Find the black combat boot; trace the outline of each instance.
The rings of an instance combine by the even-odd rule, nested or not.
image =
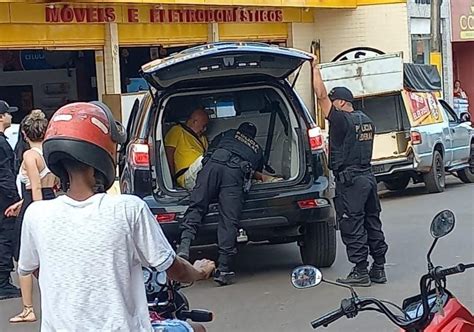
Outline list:
[[[214,281],[220,286],[224,286],[232,284],[234,282],[235,274],[234,272],[230,271],[222,271],[218,268],[215,273],[214,276]]]
[[[17,298],[21,297],[21,293],[19,289],[11,284],[10,281],[10,274],[9,272],[7,273],[1,273],[0,276],[0,300],[2,300],[12,298]]]
[[[375,263],[373,263],[369,272],[370,280],[375,283],[383,284],[387,282],[387,278],[385,272],[383,263],[382,265]]]
[[[182,236],[181,241],[176,251],[178,256],[184,259],[189,261],[190,255],[190,250],[192,239],[188,237],[183,237]]]
[[[234,283],[235,276],[235,272],[233,272],[234,256],[224,255],[220,254],[218,260],[219,264],[214,275],[214,281],[220,286],[225,286]]]
[[[367,268],[364,268],[354,267],[347,277],[345,278],[340,278],[336,280],[339,283],[355,287],[367,287],[371,286],[371,282]]]

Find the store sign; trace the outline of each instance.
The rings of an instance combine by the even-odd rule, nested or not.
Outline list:
[[[470,1],[467,0],[463,1],[451,1],[451,7],[452,19],[453,41],[474,41],[474,0]]]
[[[25,70],[34,70],[51,69],[52,67],[46,60],[45,54],[43,50],[28,50],[20,52],[20,57],[22,68]]]
[[[283,11],[280,9],[247,9],[239,7],[224,9],[163,9],[151,7],[124,8],[123,20],[118,19],[120,15],[117,11],[115,7],[78,7],[67,5],[59,7],[55,6],[45,6],[45,21],[53,23],[95,23],[116,22],[118,21],[126,23],[195,23],[226,22],[246,23],[247,22],[255,23],[262,22],[283,22]]]

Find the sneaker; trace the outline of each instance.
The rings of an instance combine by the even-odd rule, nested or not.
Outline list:
[[[385,273],[384,266],[382,265],[378,265],[374,263],[371,267],[370,272],[369,271],[370,280],[375,283],[383,284],[387,282],[387,278]]]
[[[235,273],[233,272],[224,272],[217,269],[214,276],[214,281],[220,286],[224,286],[232,284],[234,281]]]
[[[371,281],[367,269],[360,270],[356,268],[353,268],[352,270],[346,278],[340,278],[336,280],[339,283],[355,287],[368,287],[371,285]]]
[[[11,284],[9,282],[2,287],[0,289],[0,300],[8,299],[13,298],[19,298],[21,297],[21,293],[19,289]]]

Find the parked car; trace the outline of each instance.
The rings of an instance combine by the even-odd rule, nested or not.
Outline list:
[[[254,183],[244,205],[241,223],[247,234],[249,241],[275,243],[298,242],[303,263],[319,266],[329,266],[335,261],[336,243],[334,214],[329,195],[327,159],[323,148],[324,144],[320,129],[316,126],[309,112],[286,78],[311,57],[306,54],[295,50],[254,43],[216,43],[189,49],[165,59],[156,60],[144,65],[140,72],[151,86],[150,91],[131,114],[127,127],[129,137],[119,154],[121,192],[141,196],[151,208],[169,240],[175,243],[179,236],[179,227],[189,203],[189,192],[173,183],[163,143],[165,135],[172,125],[184,122],[190,113],[198,106],[206,107],[210,118],[207,134],[210,140],[221,132],[231,128],[237,128],[242,122],[249,121],[257,125],[258,131],[256,139],[263,148],[267,164],[267,173],[281,177],[283,181],[268,183]],[[212,203],[196,240],[198,245],[215,244],[216,238],[219,211],[217,203]]]
[[[401,54],[390,54],[377,57],[323,65],[323,77],[329,86],[342,84],[351,88],[355,93],[357,104],[374,122],[376,130],[372,166],[378,182],[383,182],[388,190],[404,190],[412,178],[415,183],[424,182],[428,191],[433,193],[445,191],[445,173],[455,173],[464,183],[474,183],[474,132],[467,112],[459,117],[447,103],[437,97],[440,87],[440,77],[435,67],[422,65],[404,64]]]

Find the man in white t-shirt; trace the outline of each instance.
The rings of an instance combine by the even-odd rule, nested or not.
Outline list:
[[[137,197],[126,195],[111,196],[103,193],[112,186],[115,179],[116,146],[125,142],[125,135],[122,127],[116,124],[109,109],[101,103],[75,103],[64,106],[55,113],[48,128],[43,147],[45,159],[51,171],[60,177],[68,193],[53,200],[34,202],[26,211],[23,223],[22,240],[18,270],[20,275],[38,273],[41,292],[42,317],[41,332],[56,331],[119,331],[148,332],[153,331],[149,317],[141,265],[151,266],[160,271],[166,271],[170,278],[178,281],[187,282],[208,278],[215,268],[214,262],[203,260],[195,262],[194,266],[176,256],[155,218],[145,203]]]

